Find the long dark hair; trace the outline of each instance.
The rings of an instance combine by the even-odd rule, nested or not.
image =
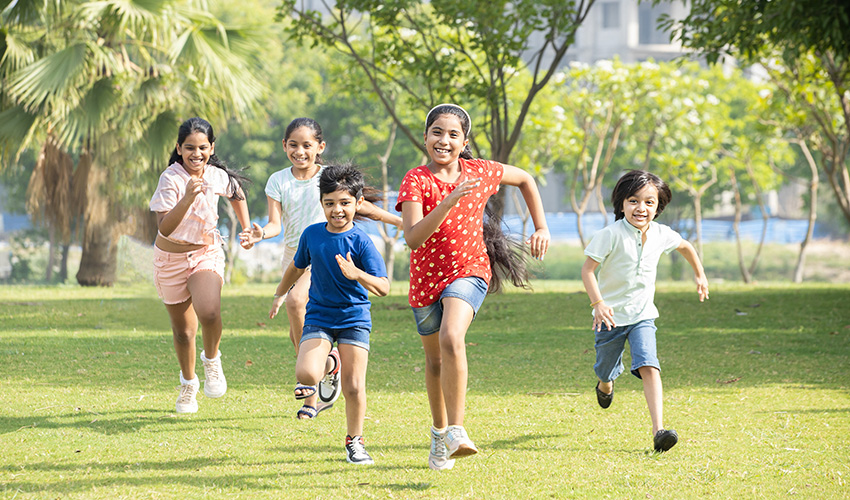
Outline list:
[[[658,217],[663,211],[666,206],[672,199],[672,193],[668,185],[660,178],[656,175],[643,170],[630,170],[619,179],[611,195],[611,199],[615,215],[615,220],[623,219],[625,216],[623,209],[624,201],[642,189],[648,184],[654,185],[658,192],[658,203],[655,214],[654,219]]]
[[[229,179],[229,188],[234,195],[229,199],[236,200],[245,200],[244,196],[240,194],[241,189],[243,185],[252,183],[251,181],[241,173],[244,169],[236,170],[230,169],[225,162],[214,154],[210,156],[207,164],[224,170]],[[178,135],[177,144],[182,145],[188,136],[194,133],[203,133],[212,145],[215,141],[215,135],[211,124],[202,118],[194,117],[183,122],[178,129]],[[176,146],[169,159],[169,165],[175,163],[183,164],[182,156],[178,152]]]
[[[491,197],[485,207],[482,232],[492,272],[488,293],[494,293],[500,291],[503,279],[509,279],[515,287],[530,288],[527,266],[527,255],[523,246],[520,242],[507,237],[502,230],[501,218],[498,214],[496,198]],[[459,119],[464,134],[467,138],[471,129],[471,120],[469,114],[460,106],[453,104],[441,104],[431,109],[426,118],[426,133],[435,120],[441,115],[448,114],[455,116]],[[459,155],[462,159],[470,160],[474,158],[468,144]]]

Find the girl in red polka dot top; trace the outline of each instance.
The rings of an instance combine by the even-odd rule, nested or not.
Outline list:
[[[436,470],[452,468],[455,458],[474,454],[478,451],[463,428],[467,374],[465,335],[486,294],[500,288],[500,276],[509,277],[515,286],[528,286],[524,258],[502,233],[499,220],[486,210],[488,199],[498,191],[500,184],[519,187],[529,209],[536,230],[528,240],[532,257],[542,259],[548,248],[550,238],[538,189],[532,175],[518,168],[492,161],[473,158],[467,144],[471,125],[468,113],[455,104],[442,104],[428,112],[424,137],[426,149],[431,162],[407,172],[401,184],[396,210],[401,211],[406,242],[411,249],[409,302],[412,307],[426,356],[426,385],[433,422],[429,466]]]

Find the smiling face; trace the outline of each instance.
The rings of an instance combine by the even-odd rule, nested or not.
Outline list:
[[[309,127],[303,126],[295,129],[287,138],[283,140],[283,146],[288,158],[292,163],[293,169],[303,172],[309,172],[316,168],[316,159],[325,150],[325,142],[320,142],[316,140],[315,133]]]
[[[202,176],[206,165],[210,158],[214,153],[214,142],[210,143],[207,135],[201,132],[193,132],[187,136],[182,144],[177,144],[177,152],[181,157],[184,169],[193,176]]]
[[[363,201],[363,197],[355,198],[352,194],[345,190],[338,190],[333,192],[322,194],[321,202],[328,224],[326,226],[329,232],[340,233],[350,230],[353,226],[353,221],[356,213]]]
[[[625,218],[628,223],[644,232],[648,229],[650,223],[655,217],[658,207],[658,190],[653,184],[646,184],[639,190],[625,199],[622,208]]]
[[[433,163],[439,165],[446,165],[455,162],[468,143],[468,139],[464,133],[460,119],[456,116],[451,114],[443,114],[438,117],[425,132],[425,144],[427,152]]]

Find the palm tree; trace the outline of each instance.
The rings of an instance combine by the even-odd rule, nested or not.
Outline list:
[[[57,169],[74,169],[59,176],[75,181],[30,192],[37,200],[68,190],[63,202],[30,203],[34,209],[42,210],[45,222],[61,225],[80,213],[83,227],[83,254],[77,279],[82,285],[110,285],[115,281],[117,239],[122,234],[132,233],[142,219],[151,217],[144,203],[173,143],[180,117],[200,115],[217,124],[231,118],[242,120],[256,113],[265,88],[252,71],[259,54],[259,44],[246,31],[227,27],[203,9],[205,3],[186,0],[154,0],[56,1],[18,0],[2,10],[0,73],[0,166],[16,161],[24,150],[42,145],[46,151],[58,150],[76,159],[76,164],[65,162],[36,169],[32,176],[56,174]],[[49,187],[49,179],[34,179],[30,185]],[[64,226],[53,232],[67,240],[69,233]],[[70,195],[75,185],[82,196]]]

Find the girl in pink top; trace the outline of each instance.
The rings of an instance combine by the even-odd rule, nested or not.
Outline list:
[[[202,118],[190,118],[179,127],[176,147],[169,161],[170,165],[160,177],[157,188],[150,202],[150,209],[157,214],[158,232],[154,249],[154,280],[159,294],[170,316],[176,353],[180,367],[180,392],[176,405],[177,413],[193,413],[198,411],[196,396],[200,385],[195,373],[195,337],[199,320],[202,328],[204,349],[200,355],[205,371],[204,394],[212,399],[222,396],[228,387],[222,369],[219,348],[222,333],[221,298],[225,261],[221,237],[217,229],[219,196],[227,196],[243,229],[249,225],[249,213],[240,183],[247,179],[227,168],[214,154],[215,138],[212,126]]]
[[[485,210],[488,200],[503,184],[519,187],[529,209],[536,230],[527,242],[534,258],[542,259],[548,248],[550,238],[538,189],[531,175],[516,167],[487,160],[474,159],[468,147],[468,137],[471,125],[469,115],[459,105],[445,104],[434,108],[427,114],[424,138],[430,163],[409,171],[402,181],[396,209],[401,211],[405,239],[411,250],[409,303],[412,307],[426,355],[426,384],[433,423],[429,466],[434,470],[451,469],[455,458],[477,453],[477,449],[464,430],[463,423],[468,370],[465,349],[465,335],[486,294],[500,288],[500,275],[509,276],[516,286],[527,286],[527,275],[523,259],[502,233],[499,219]]]

